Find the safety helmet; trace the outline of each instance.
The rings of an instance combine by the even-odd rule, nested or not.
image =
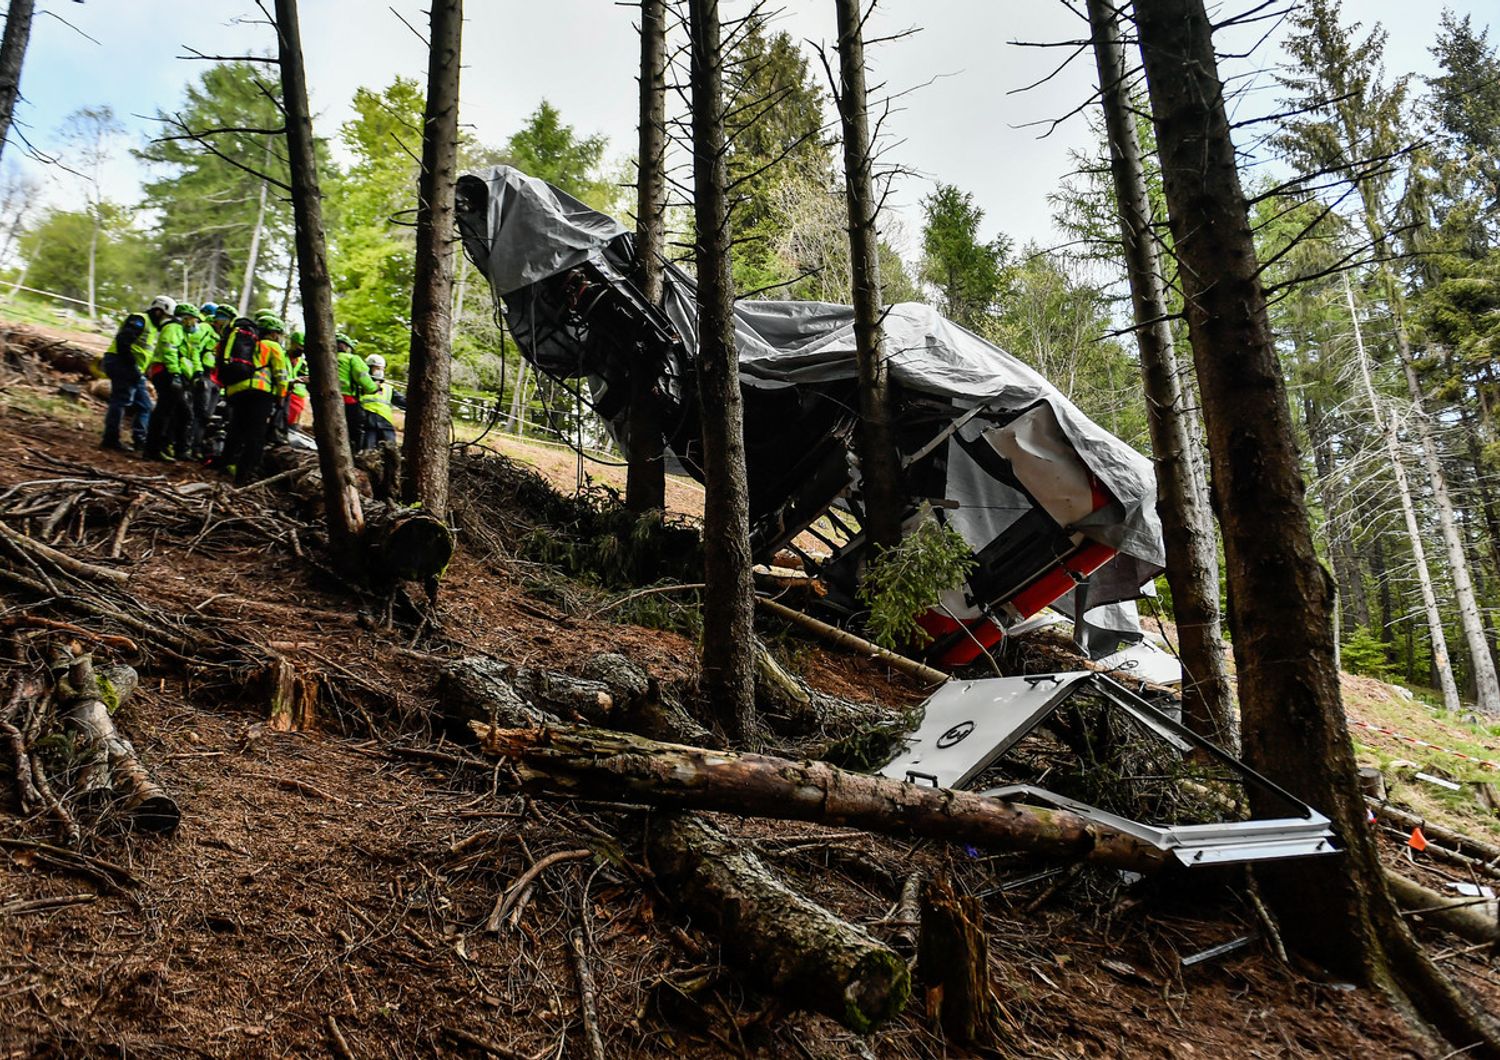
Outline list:
[[[291,345],[297,347],[302,347],[305,343],[305,332],[301,330],[295,330],[289,333],[289,340]]]
[[[255,316],[255,324],[262,333],[281,333],[284,329],[283,322],[273,314],[263,313]]]
[[[210,302],[204,302],[201,307],[201,316],[205,319],[212,319],[218,311],[218,307],[216,303]]]
[[[169,296],[163,294],[153,298],[148,306],[148,310],[158,310],[168,315],[172,314],[176,307],[176,301]]]
[[[344,333],[340,332],[335,335],[336,344],[343,344],[349,347],[351,351],[358,348],[358,342]]]
[[[372,371],[379,370],[383,371],[386,366],[386,359],[381,355],[377,353],[372,353],[365,358],[367,367]]]
[[[178,302],[174,309],[174,315],[179,317],[190,316],[196,319],[201,318],[202,312],[198,305],[188,302]]]
[[[213,319],[232,320],[236,317],[235,307],[225,304],[216,307],[213,313]]]

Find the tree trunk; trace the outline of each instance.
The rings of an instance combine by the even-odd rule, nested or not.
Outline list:
[[[260,246],[263,234],[269,181],[262,180],[259,187],[257,213],[248,249],[240,296],[237,308],[238,316],[244,317],[249,314],[257,271]],[[270,143],[267,139],[262,165],[269,169],[271,154]],[[286,74],[283,70],[283,90],[285,95]],[[290,150],[291,133],[289,124],[287,136]],[[296,178],[294,173],[293,182],[295,195]],[[309,167],[316,164],[310,158]],[[304,313],[309,312],[304,304]],[[295,0],[291,5],[295,10]],[[300,232],[298,240],[300,246]]]
[[[449,401],[451,361],[453,258],[463,0],[432,0],[427,100],[425,114],[416,234],[416,265],[412,309],[412,335],[404,448],[404,499],[444,519],[448,509],[448,473],[451,414]]]
[[[1432,924],[1474,943],[1500,947],[1500,929],[1493,918],[1482,911],[1482,906],[1471,899],[1457,899],[1434,891],[1392,871],[1387,873],[1387,883],[1398,905],[1409,913],[1416,913]]]
[[[674,901],[693,912],[697,924],[710,923],[732,958],[747,965],[761,983],[796,1006],[825,1014],[858,1034],[865,1034],[901,1012],[911,992],[906,963],[889,947],[788,888],[755,856],[742,850],[719,831],[693,817],[674,815],[653,820],[648,837],[649,862],[658,884]]]
[[[1422,531],[1417,519],[1414,500],[1402,454],[1395,419],[1382,414],[1374,387],[1352,289],[1346,276],[1344,280],[1346,298],[1353,326],[1358,361],[1364,388],[1377,429],[1384,435],[1402,508],[1427,622],[1433,659],[1434,676],[1441,689],[1446,710],[1457,713],[1462,706],[1447,649],[1446,636],[1428,563]]]
[[[1130,288],[1158,489],[1157,510],[1162,524],[1167,573],[1184,669],[1183,718],[1195,732],[1225,746],[1235,745],[1230,689],[1220,625],[1218,556],[1206,485],[1192,456],[1194,443],[1184,412],[1184,401],[1155,237],[1140,145],[1127,90],[1127,66],[1116,14],[1109,0],[1089,0],[1088,7]]]
[[[842,122],[860,418],[857,436],[861,492],[864,503],[863,531],[876,550],[893,547],[901,541],[901,523],[906,504],[899,457],[893,435],[891,382],[883,346],[881,322],[883,297],[879,264],[878,200],[874,188],[863,37],[863,6],[860,0],[836,0],[836,9],[840,74],[836,101]]]
[[[639,269],[636,280],[644,297],[654,305],[662,303],[662,261],[665,249],[666,0],[641,0],[641,36],[636,249]],[[654,391],[660,364],[641,349],[631,367],[628,432],[629,447],[626,489],[627,508],[638,513],[665,507],[665,475],[664,444],[659,405]]]
[[[1270,329],[1252,230],[1237,168],[1205,0],[1135,0],[1136,21],[1161,155],[1164,186],[1193,347],[1223,533],[1246,759],[1253,767],[1331,817],[1348,847],[1343,859],[1261,865],[1256,874],[1289,939],[1337,971],[1402,994],[1445,1035],[1475,1055],[1500,1056],[1500,1033],[1423,954],[1394,908],[1366,816],[1335,670],[1330,626],[1331,588],[1314,549],[1283,376]],[[1251,809],[1261,816],[1277,811],[1263,794],[1251,793]]]
[[[703,695],[732,739],[752,741],[755,731],[753,630],[754,593],[749,532],[749,507],[743,429],[743,405],[734,335],[730,216],[722,83],[724,56],[721,44],[718,0],[689,0],[699,342],[696,370],[703,434],[705,583],[701,664]]]
[[[314,425],[332,554],[338,562],[352,563],[364,525],[336,365],[331,283],[328,270],[317,165],[297,11],[297,0],[275,0],[279,58],[287,131],[286,136],[301,297],[306,332],[305,347],[313,399]]]
[[[19,86],[33,18],[34,0],[10,0],[3,39],[0,43],[0,150],[2,152],[12,123],[15,105],[19,97]]]
[[[528,379],[529,365],[524,359],[520,359],[516,380],[513,387],[510,411],[512,433],[519,435],[523,433],[523,424],[527,403],[524,399]]]
[[[1372,576],[1375,580],[1380,618],[1380,629],[1379,634],[1381,641],[1389,647],[1394,644],[1394,612],[1392,588],[1386,565],[1384,539],[1381,531],[1378,527],[1371,536],[1369,556],[1369,563]]]
[[[100,227],[99,210],[98,204],[91,204],[92,223],[88,254],[87,297],[88,312],[91,321],[97,319],[96,290],[96,277],[97,251]]]
[[[294,251],[288,255],[287,267],[280,306],[279,315],[285,321],[289,312],[291,294],[294,286],[296,263],[296,255]]]
[[[1465,545],[1459,529],[1433,434],[1425,412],[1422,391],[1412,361],[1404,325],[1398,325],[1398,337],[1403,368],[1414,413],[1413,418],[1437,509],[1460,621],[1464,634],[1475,684],[1476,700],[1481,711],[1492,716],[1500,714],[1500,677],[1497,673],[1476,596]]]
[[[1148,844],[1065,811],[1015,805],[969,792],[923,787],[888,778],[846,771],[825,763],[664,743],[614,731],[579,727],[496,729],[476,724],[485,751],[511,760],[527,790],[551,796],[641,802],[671,808],[709,810],[786,820],[807,820],[902,836],[922,836],[1003,849],[1031,850],[1043,856],[1084,860],[1144,873],[1166,864],[1168,855]]]

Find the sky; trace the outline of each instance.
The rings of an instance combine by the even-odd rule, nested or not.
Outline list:
[[[890,199],[910,257],[920,228],[920,201],[939,179],[971,192],[985,212],[984,236],[1004,232],[1018,244],[1058,242],[1047,198],[1074,167],[1068,152],[1090,147],[1092,138],[1083,116],[1074,116],[1048,136],[1025,124],[1060,117],[1087,101],[1097,79],[1088,52],[1038,89],[1015,91],[1046,76],[1072,49],[1020,47],[1010,41],[1062,41],[1082,36],[1086,25],[1058,0],[883,0],[866,32],[870,39],[918,27],[918,32],[871,49],[872,81],[902,95],[888,121],[887,159],[909,170]],[[128,129],[105,177],[105,195],[122,203],[136,200],[144,170],[127,155],[159,129],[149,116],[176,106],[204,63],[178,58],[188,46],[213,55],[268,51],[273,41],[252,0],[41,0],[23,75],[19,129],[42,151],[57,150],[59,127],[76,108],[109,103]],[[604,133],[614,160],[630,158],[635,143],[637,46],[633,7],[602,0],[467,0],[460,118],[481,142],[500,145],[546,97],[581,134]],[[426,46],[391,10],[424,31],[426,6],[419,0],[302,0],[303,39],[318,132],[334,138],[357,86],[383,87],[397,75],[425,78]],[[1432,72],[1430,48],[1443,6],[1471,14],[1480,26],[1495,21],[1494,0],[1348,0],[1344,18],[1383,24],[1389,32],[1386,59],[1390,72]],[[1274,35],[1247,60],[1226,61],[1224,73],[1246,74],[1237,106],[1240,117],[1276,110],[1270,71],[1283,58]],[[777,25],[799,40],[833,46],[832,0],[783,0]],[[47,202],[64,203],[81,195],[72,177],[26,158],[13,142],[5,151],[5,169],[20,168],[41,183]],[[1274,24],[1260,23],[1220,38],[1220,51],[1248,49]],[[1242,0],[1223,11],[1248,9],[1253,0]]]

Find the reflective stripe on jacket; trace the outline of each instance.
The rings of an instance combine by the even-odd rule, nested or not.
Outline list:
[[[376,391],[361,397],[360,404],[367,414],[378,416],[384,419],[387,424],[394,424],[393,411],[394,389],[391,384],[384,382],[376,383]]]
[[[147,313],[129,314],[138,317],[144,322],[144,330],[131,346],[130,350],[137,371],[144,373],[155,351],[159,331]],[[112,338],[105,354],[116,354],[120,352],[116,350],[114,341]]]
[[[279,398],[287,393],[288,367],[285,353],[280,345],[268,340],[262,340],[257,344],[254,371],[250,378],[233,384],[225,389],[226,396],[230,397],[247,390],[255,390],[270,393]]]
[[[290,393],[305,400],[309,397],[308,385],[309,379],[309,366],[304,350],[300,349],[288,353]]]

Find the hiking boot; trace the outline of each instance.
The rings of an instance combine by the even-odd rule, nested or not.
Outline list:
[[[123,452],[133,451],[117,439],[104,439],[100,444],[99,448],[103,450]]]

